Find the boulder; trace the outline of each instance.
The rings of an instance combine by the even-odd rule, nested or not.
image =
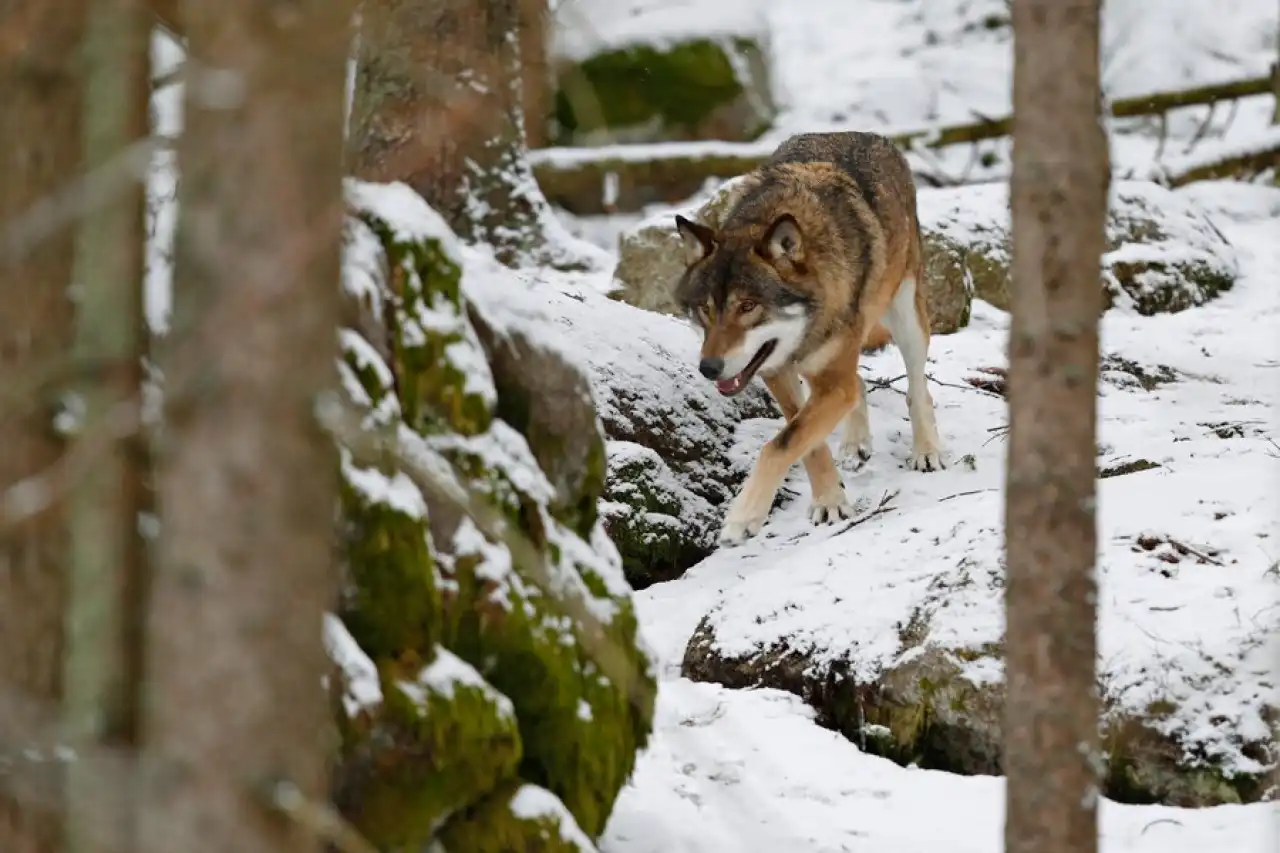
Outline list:
[[[647,219],[620,235],[618,246],[619,258],[613,273],[613,298],[643,309],[671,314],[679,314],[672,292],[684,269],[680,240],[673,218],[678,213],[713,227],[719,227],[723,218],[742,191],[741,178],[734,178],[719,185],[704,199]],[[964,247],[952,244],[946,236],[934,232],[932,224],[922,219],[926,252],[926,266],[932,331],[937,334],[948,334],[968,325],[973,289],[971,274],[966,267]]]
[[[440,836],[440,846],[444,852],[471,853],[597,853],[597,848],[555,796],[545,789],[525,783],[508,785],[492,794],[457,820],[446,826]]]
[[[656,450],[630,441],[609,441],[608,485],[602,510],[608,532],[622,555],[624,570],[633,587],[640,589],[654,583],[673,579],[714,550],[721,514],[709,501],[686,486]]]
[[[722,397],[697,371],[698,335],[687,322],[611,300],[589,287],[567,290],[547,285],[519,288],[501,287],[493,277],[477,276],[468,283],[468,294],[497,327],[516,326],[532,331],[541,349],[560,348],[570,362],[586,366],[596,407],[605,434],[607,475],[600,519],[619,550],[629,583],[636,588],[676,576],[713,550],[723,512],[748,472],[748,460],[735,452],[739,423],[749,419],[781,416],[763,384],[757,381],[735,398]]]
[[[705,201],[674,211],[651,217],[619,235],[618,246],[618,261],[614,270],[611,297],[641,309],[678,316],[682,313],[674,299],[674,288],[685,269],[682,241],[675,226],[674,216],[678,213],[713,228],[721,227],[724,215],[741,194],[743,183],[740,177],[719,184]]]
[[[559,145],[584,146],[681,140],[751,141],[768,129],[776,114],[769,68],[767,25],[750,5],[728,6],[702,18],[712,25],[700,27],[685,5],[587,0],[562,14],[554,45],[556,81],[552,138]]]
[[[898,763],[968,775],[997,775],[1002,772],[1004,573],[997,489],[966,496],[965,512],[933,499],[860,527],[846,536],[780,535],[772,548],[755,552],[748,574],[733,570],[732,555],[715,554],[703,567],[707,577],[730,577],[686,645],[681,674],[733,688],[776,688],[799,696],[815,709],[818,723],[836,730],[865,750]],[[1215,549],[1191,553],[1175,539],[1142,527],[1125,528],[1105,538],[1099,562],[1099,693],[1102,705],[1103,792],[1114,801],[1194,807],[1256,801],[1267,796],[1277,756],[1271,737],[1277,710],[1267,638],[1277,622],[1273,615],[1237,621],[1235,611],[1244,597],[1269,598],[1276,581],[1259,577],[1260,558],[1230,559]],[[1151,516],[1179,518],[1192,541],[1203,541],[1219,523],[1209,511],[1198,511],[1238,484],[1198,492],[1170,507],[1168,482],[1150,475],[1106,479],[1103,498],[1132,506],[1160,506]]]
[[[581,367],[512,328],[495,326],[463,296],[463,251],[441,219],[406,186],[352,183],[344,267],[347,325],[341,332],[343,408],[357,415],[363,441],[340,432],[344,592],[328,633],[336,671],[329,681],[342,742],[335,770],[335,801],[354,825],[383,850],[422,850],[435,838],[464,838],[464,849],[525,851],[590,849],[651,730],[656,685],[652,661],[638,638],[634,604],[617,554],[596,512],[604,486],[604,441],[589,382]],[[476,814],[498,814],[525,785],[556,804],[558,817],[513,812],[504,822],[475,822]],[[547,846],[548,833],[571,826],[587,843]],[[485,269],[509,287],[517,286],[511,272]]]
[[[1202,304],[1233,285],[1238,271],[1234,249],[1192,197],[1150,182],[1126,180],[1113,183],[1107,222],[1107,252],[1103,258],[1104,308],[1123,307],[1144,315],[1177,312]],[[931,253],[930,272],[935,277],[971,282],[974,296],[1007,311],[1009,307],[1011,251],[1007,184],[986,184],[955,188],[921,190],[919,211]]]

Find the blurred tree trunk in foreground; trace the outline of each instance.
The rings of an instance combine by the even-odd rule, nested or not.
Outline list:
[[[75,231],[64,227],[51,234],[34,234],[32,210],[73,178],[81,164],[83,83],[76,60],[87,11],[84,1],[15,0],[6,4],[0,41],[0,260],[0,496],[0,765],[9,767],[0,780],[0,851],[7,853],[54,853],[61,849],[59,764],[45,760],[33,731],[48,724],[62,695],[61,665],[65,567],[68,554],[66,518],[55,477],[26,480],[52,470],[64,447],[53,426],[56,402],[51,383],[38,381],[64,362],[74,337],[70,293]]]
[[[539,148],[548,144],[548,119],[552,112],[554,81],[549,52],[550,33],[554,23],[546,0],[526,0],[519,33],[521,58],[523,127],[528,148]]]
[[[333,742],[329,709],[320,681],[328,668],[322,641],[322,615],[337,602],[335,545],[336,459],[332,443],[315,422],[315,407],[336,384],[340,238],[344,215],[341,187],[343,97],[352,5],[338,0],[300,0],[291,4],[228,0],[216,4],[187,0],[180,12],[193,57],[185,89],[185,130],[177,145],[181,177],[175,263],[173,332],[164,347],[165,423],[157,445],[157,497],[161,522],[147,636],[148,700],[143,729],[150,776],[141,832],[144,853],[291,853],[320,848],[310,831],[269,810],[256,795],[276,778],[294,783],[303,797],[326,802]]]
[[[126,183],[108,202],[82,215],[75,258],[77,332],[73,352],[77,364],[96,366],[74,389],[82,420],[74,452],[86,460],[85,470],[69,492],[70,556],[64,663],[63,739],[78,755],[87,756],[97,747],[114,747],[117,755],[133,755],[137,746],[146,554],[139,528],[149,464],[141,429],[141,382],[146,333],[142,318],[145,232],[145,194],[141,181]],[[149,135],[151,16],[143,0],[90,0],[82,57],[84,83],[83,162],[85,171],[135,173]],[[104,776],[102,764],[83,760],[67,764],[67,853],[133,850],[133,786],[126,780]]]
[[[363,4],[355,101],[352,113],[350,171],[360,178],[375,181],[403,180],[415,189],[466,239],[489,243],[506,264],[536,257],[544,241],[540,222],[546,206],[528,163],[524,118],[526,82],[521,50],[531,28],[545,26],[546,0],[368,0]]]
[[[1009,853],[1089,853],[1096,850],[1100,762],[1096,681],[1095,607],[1096,603],[1095,430],[1101,271],[1109,173],[1108,141],[1100,118],[1099,67],[1099,0],[1013,0],[1015,42],[1012,202],[1013,280],[1009,378],[1010,421],[1005,518],[1007,558],[1006,707],[1004,766],[1007,775],[1005,849]]]

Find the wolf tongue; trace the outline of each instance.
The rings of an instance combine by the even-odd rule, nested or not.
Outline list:
[[[718,391],[723,395],[730,395],[735,393],[740,389],[741,383],[741,375],[728,378],[716,380],[716,386]]]

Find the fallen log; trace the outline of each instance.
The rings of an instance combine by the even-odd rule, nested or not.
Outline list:
[[[648,204],[678,202],[698,192],[709,178],[728,179],[756,167],[771,155],[775,144],[702,142],[696,143],[673,142],[591,148],[550,148],[531,151],[536,179],[552,203],[574,214],[585,215],[638,211]],[[1171,110],[1273,93],[1271,75],[1176,90],[1150,93],[1112,100],[1107,106],[1108,115],[1117,118],[1162,115]],[[1007,137],[1013,120],[1008,116],[931,129],[889,134],[902,148],[939,148]]]
[[[1163,161],[1152,168],[1149,178],[1170,187],[1175,188],[1199,181],[1250,178],[1270,168],[1280,169],[1280,125],[1274,125],[1257,138],[1244,142],[1210,145],[1194,153]]]

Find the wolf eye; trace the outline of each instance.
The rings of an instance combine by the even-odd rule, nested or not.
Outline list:
[[[757,302],[750,300],[743,300],[738,305],[738,311],[743,314],[751,312],[757,307]]]

